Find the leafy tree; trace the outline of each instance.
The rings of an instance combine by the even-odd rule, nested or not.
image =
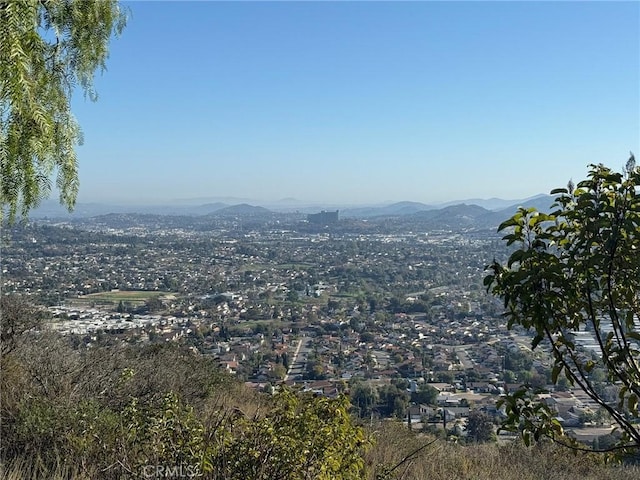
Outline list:
[[[43,310],[29,303],[23,298],[17,295],[2,295],[0,298],[0,310],[1,314],[0,331],[0,350],[2,355],[6,355],[16,348],[16,343],[21,335],[39,327],[44,319],[45,313]]]
[[[316,358],[312,358],[307,361],[305,373],[303,375],[304,379],[311,380],[323,380],[327,378],[324,372],[324,368],[322,362]]]
[[[504,358],[504,368],[515,372],[522,371],[526,371],[530,370],[533,364],[533,359],[531,355],[529,355],[522,351],[518,351],[514,352],[510,351],[506,351]]]
[[[640,327],[640,172],[632,156],[621,174],[601,165],[592,165],[587,179],[575,186],[553,190],[556,195],[555,211],[547,215],[532,209],[521,208],[513,217],[500,225],[499,230],[508,230],[504,240],[518,247],[510,256],[505,265],[495,261],[489,267],[490,273],[485,279],[485,285],[495,294],[503,298],[509,327],[518,325],[534,331],[532,349],[546,339],[551,348],[554,360],[552,382],[557,383],[561,373],[609,413],[621,433],[616,449],[640,448],[640,431],[633,425],[639,420],[640,374],[639,354]],[[503,400],[509,418],[506,426],[511,429],[520,428],[526,442],[545,436],[556,437],[563,432],[550,409],[536,399],[534,390],[523,388]],[[595,384],[592,374],[599,365],[605,368],[608,381],[618,389],[618,402],[612,404],[603,397]],[[579,330],[592,331],[601,352],[596,358],[579,349],[571,334]]]
[[[121,32],[126,22],[126,15],[115,0],[22,0],[24,1],[0,1],[0,166],[2,182],[0,192],[2,208],[8,208],[9,219],[14,219],[18,212],[25,215],[49,194],[51,188],[50,175],[57,169],[56,184],[60,191],[60,202],[70,209],[74,206],[78,188],[77,162],[75,146],[82,141],[81,131],[70,110],[70,100],[74,85],[79,84],[90,99],[94,100],[98,97],[92,87],[94,72],[98,69],[104,70],[110,37]]]
[[[378,410],[385,416],[394,416],[402,418],[405,416],[409,400],[409,394],[404,390],[400,389],[394,385],[385,385],[378,388],[379,401]]]
[[[116,432],[116,437],[113,441],[117,446],[119,461],[112,468],[117,476],[123,476],[127,472],[145,472],[145,465],[176,465],[190,468],[194,473],[201,474],[211,468],[207,456],[211,454],[211,449],[207,449],[205,428],[195,414],[193,408],[180,400],[177,394],[170,392],[163,397],[162,401],[155,404],[140,404],[135,397],[122,412],[118,412],[126,428]],[[83,439],[87,444],[96,443],[94,438]],[[122,466],[125,471],[120,471],[116,466]]]
[[[374,342],[375,338],[374,334],[369,331],[365,331],[360,334],[360,338],[361,342],[371,343]]]
[[[494,438],[494,434],[492,418],[486,413],[478,410],[471,410],[467,420],[467,440],[479,443],[489,442]]]
[[[281,364],[276,364],[273,368],[273,369],[270,373],[270,377],[274,379],[275,380],[281,380],[285,378],[287,371],[285,367]]]
[[[379,398],[376,389],[371,386],[370,384],[362,382],[358,382],[353,384],[350,390],[350,397],[351,403],[358,413],[361,418],[369,417],[372,413],[374,407],[378,402]]]
[[[364,479],[365,469],[362,453],[372,444],[363,429],[355,424],[349,413],[349,402],[345,396],[332,399],[309,395],[297,395],[289,390],[283,390],[274,396],[274,407],[264,418],[250,420],[243,417],[230,426],[237,431],[233,437],[226,438],[223,449],[212,461],[216,478],[241,479],[272,479],[276,478],[299,479]]]
[[[425,384],[420,385],[417,391],[411,394],[411,400],[416,403],[427,404],[434,404],[438,395],[438,390],[431,386],[425,383]]]
[[[191,477],[237,479],[255,478],[322,479],[365,479],[364,454],[372,442],[349,414],[349,402],[345,396],[331,399],[284,390],[270,397],[255,395],[216,368],[214,359],[195,354],[185,346],[163,344],[144,347],[95,342],[94,348],[75,350],[67,338],[56,334],[26,331],[21,334],[13,349],[2,356],[2,373],[0,377],[0,456],[3,464],[29,459],[27,467],[36,466],[44,471],[40,475],[24,473],[15,478],[150,478],[153,466],[183,467],[182,473]],[[82,475],[53,475],[60,459],[82,471]],[[10,313],[15,317],[32,312],[21,306],[22,310]]]
[[[145,305],[148,309],[151,312],[155,312],[160,311],[164,309],[164,305],[161,299],[157,297],[152,297],[145,301]]]

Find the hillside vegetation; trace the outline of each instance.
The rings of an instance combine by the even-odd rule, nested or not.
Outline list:
[[[566,450],[546,443],[528,449],[518,443],[501,446],[491,444],[462,446],[429,436],[412,434],[399,422],[357,424],[350,412],[347,397],[329,399],[284,389],[273,395],[253,392],[219,370],[212,360],[175,344],[133,346],[121,343],[104,343],[78,349],[72,338],[34,330],[19,334],[22,325],[31,328],[33,323],[18,320],[36,318],[39,312],[23,303],[3,308],[4,322],[11,321],[14,328],[11,334],[4,329],[1,386],[2,479],[66,478],[107,479],[132,478],[293,479],[375,479],[392,478],[415,479],[511,479],[610,479],[638,478],[640,471],[636,466],[605,465],[601,456],[570,453]]]

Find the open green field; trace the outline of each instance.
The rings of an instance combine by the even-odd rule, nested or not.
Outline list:
[[[238,268],[238,271],[241,272],[250,271],[255,272],[259,272],[263,270],[268,270],[275,267],[273,266],[275,265],[265,264],[261,264],[251,263],[249,264],[243,265]]]
[[[140,304],[152,298],[170,295],[166,292],[152,291],[111,291],[107,292],[102,292],[80,296],[70,300],[72,303],[93,304],[117,304],[121,301],[133,304]]]
[[[294,270],[298,269],[302,270],[312,268],[314,265],[310,263],[299,262],[297,263],[285,263],[276,265],[277,270],[278,269],[289,270]]]

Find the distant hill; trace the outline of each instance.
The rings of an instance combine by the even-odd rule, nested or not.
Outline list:
[[[476,205],[459,204],[445,207],[446,208],[417,212],[409,217],[414,221],[419,222],[422,227],[437,229],[449,229],[453,230],[465,228],[484,226],[483,218],[491,214],[491,211]]]
[[[453,231],[476,230],[491,230],[495,232],[499,224],[511,217],[517,210],[519,206],[532,207],[544,212],[550,212],[554,197],[547,195],[539,195],[512,203],[507,207],[497,211],[473,204],[460,203],[439,208],[417,202],[399,202],[388,205],[346,209],[340,211],[341,221],[333,227],[347,231],[352,228],[385,231],[423,231],[440,230]],[[287,224],[298,228],[304,214],[300,211],[285,213],[245,203],[230,205],[222,203],[212,203],[195,206],[156,207],[143,207],[136,211],[134,207],[118,207],[108,214],[103,211],[108,207],[101,205],[90,205],[95,208],[79,208],[85,215],[64,216],[50,215],[51,220],[59,218],[80,224],[94,224],[109,228],[146,228],[153,230],[181,228],[180,229],[210,230],[231,221],[241,220],[243,228],[257,228],[275,222],[282,225]],[[87,215],[92,210],[99,212],[94,215]]]
[[[540,211],[547,213],[551,212],[551,206],[554,202],[555,196],[541,194],[527,199],[522,200],[516,203],[513,203],[507,207],[504,208],[498,211],[501,212],[506,212],[511,211],[515,212],[519,206],[529,208],[533,207]]]
[[[503,222],[515,214],[519,206],[528,208],[532,207],[544,212],[550,212],[554,197],[547,195],[541,195],[518,202],[498,211],[490,210],[481,206],[463,203],[416,212],[410,215],[396,217],[398,224],[408,227],[409,222],[417,228],[432,230],[488,229],[495,230]]]
[[[70,212],[56,200],[50,199],[44,201],[36,208],[30,212],[30,217],[35,218],[83,218],[111,213],[123,213],[128,211],[127,207],[116,205],[109,205],[97,203],[77,203],[73,212]]]
[[[551,212],[551,206],[554,202],[555,197],[548,195],[538,195],[511,205],[498,211],[492,211],[482,218],[481,222],[487,226],[494,227],[496,228],[503,222],[514,215],[517,211],[519,207],[531,208],[535,208],[539,211],[547,213]]]
[[[501,210],[510,206],[515,202],[527,201],[525,200],[511,200],[492,197],[488,199],[482,199],[478,198],[457,200],[443,203],[436,205],[436,208],[442,208],[453,205],[465,204],[470,205],[475,205],[480,206],[488,210]]]
[[[491,211],[477,205],[470,205],[462,203],[445,207],[440,209],[435,209],[427,211],[418,212],[412,215],[413,217],[430,218],[437,218],[447,216],[462,218],[475,218],[489,213]]]
[[[430,205],[418,202],[404,201],[387,205],[347,208],[340,211],[341,218],[369,218],[411,215],[421,212],[433,211],[435,212],[444,210],[450,207],[464,205],[468,207],[473,206],[481,207],[487,215],[493,212],[499,212],[502,216],[504,211],[515,210],[520,205],[525,205],[528,207],[534,207],[542,211],[548,211],[550,206],[553,201],[553,197],[541,194],[533,197],[519,200],[506,200],[497,198],[483,199],[475,199],[460,201],[453,201],[438,205]],[[433,218],[431,215],[427,214],[421,218]],[[476,211],[475,214],[479,216],[483,212]]]
[[[487,199],[477,199],[479,198],[451,201],[436,205],[435,208],[442,208],[453,205],[465,204],[468,205],[476,205],[492,211],[501,211],[510,208],[514,205],[530,205],[535,206],[539,201],[541,206],[547,198],[552,200],[554,198],[545,194],[540,194],[522,199],[503,199],[494,197]]]
[[[438,212],[442,212],[441,222],[444,226],[474,224],[470,219],[474,218],[477,225],[497,225],[513,214],[519,206],[534,207],[541,211],[549,211],[554,197],[547,195],[538,195],[527,199],[517,200],[505,200],[494,198],[485,200],[452,202],[436,206],[418,202],[406,201],[398,202],[387,205],[377,205],[341,208],[335,204],[327,210],[340,210],[340,218],[362,219],[389,218],[411,216],[419,213],[418,220],[436,224],[440,218]],[[94,203],[78,203],[73,213],[69,213],[54,200],[47,200],[30,214],[31,218],[60,218],[72,220],[114,213],[121,214],[145,214],[187,217],[188,216],[208,216],[219,217],[240,216],[256,218],[261,216],[269,217],[278,212],[291,212],[293,207],[284,209],[280,206],[268,205],[274,209],[243,203],[231,205],[223,202],[215,202],[192,205],[181,204],[173,205],[113,205]],[[313,213],[319,211],[318,205],[295,208],[299,213]],[[469,210],[473,206],[484,210]],[[283,199],[283,204],[289,201],[295,199]],[[452,210],[446,210],[452,207],[457,207]]]
[[[263,207],[258,206],[254,206],[247,204],[243,203],[243,204],[234,205],[219,209],[210,214],[214,216],[262,216],[274,213]]]
[[[55,200],[46,200],[37,208],[30,213],[31,218],[55,218],[76,219],[99,216],[114,213],[131,214],[135,213],[142,214],[169,215],[185,216],[204,215],[230,206],[229,204],[218,202],[199,205],[118,205],[95,203],[77,203],[73,212],[69,212]]]
[[[213,203],[207,203],[202,205],[189,207],[185,207],[186,210],[187,208],[195,214],[200,215],[205,215],[211,213],[230,207],[230,205],[225,203],[219,202]]]
[[[345,209],[340,212],[341,217],[346,218],[350,217],[361,218],[388,216],[408,215],[427,210],[434,209],[435,207],[418,202],[403,201],[384,206],[378,206],[354,208]]]

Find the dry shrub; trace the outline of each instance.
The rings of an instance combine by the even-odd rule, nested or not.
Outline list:
[[[572,480],[635,480],[640,478],[640,466],[605,464],[603,455],[574,452],[564,447],[548,443],[527,447],[517,441],[508,445],[486,444],[460,445],[426,435],[417,435],[408,431],[405,425],[394,422],[383,422],[374,427],[375,445],[366,456],[370,479],[391,478],[401,478],[405,480],[468,480],[472,479],[483,480]],[[429,443],[429,445],[397,467],[391,475],[384,476],[385,472],[396,466],[414,451]]]
[[[0,480],[67,480],[71,479],[76,480],[90,480],[100,478],[100,473],[97,469],[83,472],[78,468],[58,458],[57,464],[52,467],[47,467],[32,457],[20,456],[14,458],[7,462],[0,465]]]

